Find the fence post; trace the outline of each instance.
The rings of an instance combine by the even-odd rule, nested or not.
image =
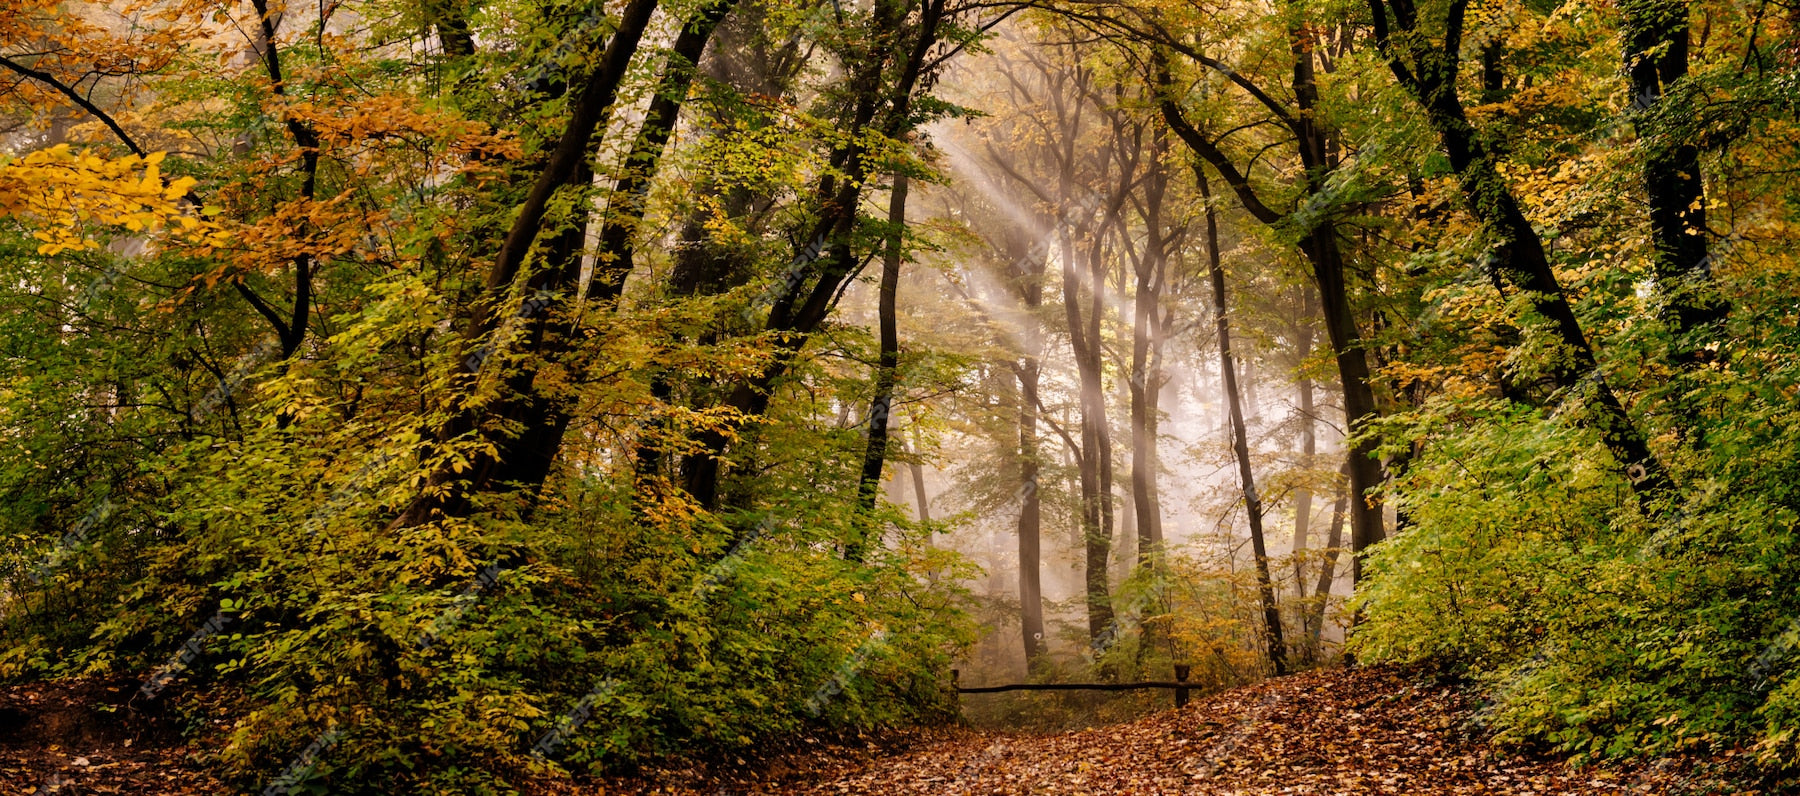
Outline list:
[[[1175,689],[1175,705],[1177,709],[1184,707],[1188,702],[1189,692],[1186,685],[1191,669],[1190,664],[1180,663],[1174,665],[1176,679],[1181,685]]]

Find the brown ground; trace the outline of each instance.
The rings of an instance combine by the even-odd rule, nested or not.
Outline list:
[[[817,752],[787,755],[743,773],[664,772],[648,782],[614,782],[606,792],[693,794],[879,794],[1089,796],[1176,794],[1509,794],[1517,796],[1701,792],[1756,793],[1751,787],[1727,786],[1685,773],[1698,761],[1621,771],[1576,770],[1562,763],[1498,751],[1465,729],[1473,711],[1456,690],[1420,675],[1387,668],[1309,672],[1234,690],[1122,725],[1051,734],[1006,734],[960,730],[906,739],[905,747],[831,748]]]
[[[533,795],[638,793],[701,796],[885,794],[1083,796],[1126,794],[1503,794],[1534,796],[1577,794],[1758,793],[1685,773],[1694,762],[1622,771],[1575,770],[1562,763],[1498,751],[1465,730],[1473,710],[1455,689],[1414,673],[1376,668],[1310,672],[1223,693],[1122,725],[1053,734],[1009,734],[958,728],[910,731],[857,742],[798,739],[787,753],[711,766],[673,765],[634,777],[579,785],[563,782],[547,785]],[[6,794],[213,794],[230,792],[197,766],[169,720],[126,706],[136,683],[88,683],[76,685],[32,685],[0,690],[0,781]]]
[[[76,796],[83,794],[217,794],[228,792],[217,781],[194,766],[176,728],[150,704],[146,710],[133,710],[128,703],[141,681],[117,682],[90,681],[74,684],[34,684],[0,689],[0,778],[5,794]]]

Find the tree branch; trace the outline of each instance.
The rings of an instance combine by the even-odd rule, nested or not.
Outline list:
[[[147,153],[124,130],[112,117],[74,89],[47,72],[30,68],[16,62],[4,56],[0,56],[0,65],[5,67],[23,76],[43,83],[55,89],[84,111],[97,119],[107,126],[124,145],[135,155],[142,157]]]

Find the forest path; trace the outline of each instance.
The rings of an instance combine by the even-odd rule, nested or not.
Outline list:
[[[914,794],[951,795],[1276,794],[1514,794],[1518,795],[1676,793],[1687,784],[1673,772],[1580,770],[1557,761],[1526,757],[1492,747],[1466,729],[1474,711],[1454,687],[1392,668],[1308,672],[1229,691],[1129,723],[1053,734],[1029,735],[957,730],[902,751],[865,755],[790,755],[768,764],[761,774],[742,779],[728,777],[661,786],[638,792],[689,794]]]
[[[1458,689],[1411,670],[1379,667],[1309,672],[1230,690],[1130,722],[1076,731],[1034,734],[944,728],[909,731],[849,743],[793,738],[786,753],[725,767],[678,763],[634,777],[577,784],[566,779],[538,779],[523,788],[527,796],[751,796],[840,796],[854,794],[957,796],[1095,796],[1177,794],[1347,794],[1501,794],[1543,796],[1603,794],[1756,793],[1743,787],[1687,779],[1679,773],[1699,761],[1627,771],[1579,770],[1559,762],[1498,750],[1468,729],[1477,712]],[[121,704],[137,688],[135,679],[70,685],[28,685],[0,689],[0,794],[221,794],[234,792],[201,770],[196,755],[206,751],[182,740],[168,722],[132,725],[96,706]]]

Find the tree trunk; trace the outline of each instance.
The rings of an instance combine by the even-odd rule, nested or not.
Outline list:
[[[1370,384],[1370,370],[1350,298],[1342,253],[1333,224],[1325,223],[1314,227],[1302,244],[1312,266],[1330,341],[1337,359],[1343,393],[1348,433],[1356,437],[1379,416]],[[1331,159],[1328,132],[1316,120],[1318,95],[1311,39],[1299,25],[1290,29],[1290,46],[1294,59],[1293,87],[1299,112],[1295,130],[1302,159],[1308,170],[1307,184],[1309,196],[1324,190],[1326,174],[1337,165]],[[1385,538],[1381,505],[1372,496],[1382,481],[1382,472],[1375,456],[1376,440],[1366,439],[1351,445],[1350,472],[1353,583],[1360,584],[1362,576],[1362,553]]]
[[[467,10],[453,0],[426,0],[421,7],[425,17],[437,34],[442,52],[450,57],[465,57],[473,55],[475,51],[474,43],[468,20]]]
[[[879,353],[875,390],[869,415],[869,430],[858,493],[860,513],[866,517],[874,508],[888,446],[888,429],[898,372],[899,358],[896,300],[903,255],[905,212],[908,189],[907,176],[903,173],[894,175],[878,297]],[[861,531],[863,538],[854,539],[846,546],[846,559],[862,561],[868,542],[869,527]]]
[[[1287,674],[1287,662],[1279,611],[1277,607],[1263,530],[1262,504],[1256,488],[1248,447],[1247,430],[1240,399],[1230,337],[1225,276],[1221,261],[1216,213],[1212,206],[1210,189],[1203,170],[1195,169],[1205,207],[1208,258],[1222,379],[1243,495],[1248,519],[1269,661],[1275,676]]]
[[[1323,624],[1332,585],[1335,578],[1335,569],[1342,543],[1342,531],[1348,495],[1349,466],[1347,461],[1341,472],[1343,477],[1334,505],[1326,548],[1314,593],[1315,600],[1307,629],[1310,635],[1310,642],[1314,650],[1321,650]]]
[[[1098,357],[1089,357],[1089,327],[1084,318],[1081,281],[1071,234],[1065,227],[1060,233],[1064,306],[1078,377],[1081,438],[1078,459],[1081,513],[1080,532],[1085,558],[1085,590],[1090,641],[1101,644],[1113,618],[1109,593],[1108,566],[1110,527],[1103,530],[1101,504],[1108,496],[1101,489],[1101,446],[1098,441],[1105,428],[1105,411]]]
[[[895,64],[882,51],[856,67],[847,89],[857,98],[845,125],[846,141],[827,158],[832,167],[820,178],[813,197],[821,213],[799,247],[789,272],[799,275],[799,281],[774,295],[763,329],[779,334],[774,356],[761,372],[734,387],[723,404],[745,418],[765,413],[773,388],[792,366],[793,360],[834,308],[841,286],[854,277],[862,262],[853,248],[863,188],[871,164],[865,135],[872,129],[890,139],[902,138],[910,131],[913,94],[920,87],[946,13],[946,0],[925,0],[911,46]],[[684,462],[683,485],[698,504],[710,510],[718,506],[721,474],[731,436],[722,430],[710,430],[695,436],[699,451]],[[894,0],[877,0],[872,25],[877,35],[899,38],[907,8]],[[888,66],[900,67],[890,88],[882,89]]]
[[[1649,144],[1642,166],[1642,179],[1648,203],[1653,251],[1653,270],[1662,299],[1661,316],[1671,335],[1671,360],[1692,367],[1709,356],[1705,345],[1716,340],[1718,325],[1729,311],[1729,305],[1713,288],[1706,232],[1703,179],[1698,150],[1692,139],[1656,114],[1666,113],[1665,93],[1688,74],[1689,48],[1689,11],[1686,3],[1675,0],[1628,0],[1622,3],[1625,65],[1632,85],[1634,121],[1639,137]]]
[[[1369,380],[1370,370],[1347,294],[1342,260],[1333,232],[1321,228],[1310,236],[1305,245],[1314,269],[1315,282],[1320,286],[1321,305],[1340,374],[1346,415],[1351,435],[1358,434],[1378,416]],[[1361,554],[1385,537],[1381,504],[1371,496],[1382,480],[1380,464],[1375,458],[1376,440],[1365,438],[1350,444],[1349,476],[1352,565],[1352,582],[1360,585],[1362,577]]]
[[[1164,259],[1161,214],[1166,185],[1162,162],[1167,150],[1166,135],[1159,126],[1153,138],[1144,203],[1144,221],[1147,232],[1146,250],[1136,263],[1133,305],[1133,344],[1129,384],[1132,444],[1132,504],[1137,534],[1139,567],[1153,567],[1161,552],[1160,510],[1156,497],[1157,444],[1156,433],[1156,395],[1161,385],[1152,351],[1159,332],[1161,279]]]
[[[642,220],[648,193],[676,124],[700,60],[718,25],[736,4],[736,0],[713,0],[701,9],[699,17],[678,33],[627,160],[625,173],[617,179],[608,198],[605,219],[598,236],[593,273],[586,293],[608,310],[617,301],[634,264],[633,239]]]
[[[1019,589],[1023,646],[1029,667],[1046,652],[1042,603],[1041,564],[1041,524],[1040,447],[1037,432],[1037,403],[1039,384],[1039,364],[1035,357],[1028,357],[1020,374],[1020,489],[1022,504],[1018,520]]]
[[[571,104],[570,116],[503,242],[487,277],[484,295],[465,322],[463,338],[470,351],[461,361],[460,383],[471,389],[489,360],[505,336],[508,322],[521,326],[515,333],[536,356],[550,356],[566,345],[566,336],[552,322],[576,285],[579,258],[574,256],[585,233],[584,219],[566,221],[551,246],[547,266],[527,274],[524,285],[518,284],[528,253],[546,226],[553,195],[562,189],[585,186],[592,180],[587,160],[592,139],[610,115],[620,83],[658,4],[657,0],[634,0],[626,6],[609,42]],[[486,437],[492,444],[464,468],[446,465],[427,475],[426,487],[393,521],[400,528],[467,511],[469,495],[502,487],[536,488],[545,480],[566,432],[568,419],[557,400],[537,389],[533,368],[514,368],[501,376],[505,380],[500,399],[491,405],[460,408],[436,431],[435,440],[446,445],[472,433]],[[511,312],[511,301],[520,301],[517,312]]]
[[[1028,671],[1035,671],[1047,649],[1044,631],[1041,572],[1042,507],[1040,480],[1042,451],[1038,430],[1040,406],[1041,359],[1044,345],[1039,313],[1042,308],[1046,258],[1024,254],[1010,258],[1016,267],[1014,273],[1023,311],[1020,315],[1022,355],[1017,374],[1019,385],[1019,491],[1021,506],[1017,524],[1022,640]]]
[[[1397,80],[1422,109],[1458,179],[1467,209],[1498,239],[1488,259],[1489,268],[1532,297],[1532,308],[1547,321],[1567,352],[1546,366],[1551,382],[1583,403],[1591,416],[1582,420],[1598,431],[1639,497],[1651,501],[1669,493],[1674,485],[1599,368],[1595,353],[1550,265],[1543,242],[1501,174],[1498,154],[1476,133],[1459,98],[1457,81],[1466,4],[1449,4],[1445,21],[1446,39],[1439,45],[1421,37],[1411,0],[1394,2],[1401,37],[1391,37],[1387,0],[1370,0],[1376,44]]]
[[[1302,313],[1298,327],[1296,347],[1301,370],[1297,380],[1301,451],[1301,468],[1310,475],[1315,463],[1316,449],[1316,422],[1312,379],[1304,371],[1305,363],[1311,356],[1314,333],[1312,321],[1316,308],[1316,291],[1312,285],[1303,288],[1304,297]],[[1302,553],[1308,548],[1310,525],[1313,508],[1313,492],[1308,481],[1303,480],[1295,492],[1295,513],[1292,552],[1296,595],[1303,600],[1306,596],[1305,569]]]
[[[913,484],[916,507],[916,517],[922,522],[927,523],[931,522],[928,494],[922,467],[917,461],[907,463]]]
[[[1348,431],[1354,437],[1378,416],[1370,381],[1370,370],[1349,296],[1344,264],[1334,225],[1329,218],[1320,220],[1300,239],[1299,248],[1309,263],[1341,383]],[[1310,52],[1296,31],[1293,45],[1295,52],[1294,93],[1301,112],[1288,123],[1296,138],[1297,153],[1307,169],[1304,184],[1308,197],[1319,194],[1331,169],[1329,135],[1314,122],[1317,97]],[[1216,169],[1239,199],[1246,212],[1268,227],[1285,229],[1284,217],[1261,201],[1245,175],[1237,171],[1223,152],[1184,118],[1179,107],[1166,94],[1160,105],[1163,117],[1178,136],[1200,157]],[[1374,455],[1376,440],[1366,439],[1352,445],[1350,469],[1352,548],[1359,553],[1384,539],[1382,508],[1372,495],[1383,477]],[[1167,71],[1159,71],[1158,78],[1167,93],[1170,80]],[[1353,580],[1361,579],[1360,563],[1353,565]]]
[[[1100,230],[1104,226],[1097,228],[1088,255],[1091,302],[1087,316],[1085,361],[1079,369],[1082,377],[1083,426],[1092,428],[1094,446],[1092,455],[1096,468],[1096,491],[1098,514],[1097,535],[1088,539],[1089,566],[1098,561],[1098,581],[1105,596],[1106,616],[1110,624],[1116,622],[1116,614],[1111,604],[1111,561],[1115,530],[1114,451],[1106,400],[1102,328],[1106,313],[1106,267]],[[1089,579],[1095,577],[1095,572],[1089,571]]]

